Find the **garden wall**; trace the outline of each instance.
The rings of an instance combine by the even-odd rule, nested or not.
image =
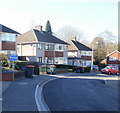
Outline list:
[[[3,76],[1,78],[0,76],[0,81],[13,81],[23,78],[25,78],[26,74],[26,72],[24,71],[18,71],[20,72],[16,72],[12,73],[13,72],[9,73],[4,73],[0,74]]]

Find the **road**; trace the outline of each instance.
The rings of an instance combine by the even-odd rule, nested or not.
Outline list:
[[[51,111],[118,111],[118,89],[117,87],[118,85],[116,80],[106,82],[108,83],[106,85],[102,80],[96,79],[77,78],[72,78],[72,77],[70,78],[60,78],[51,82],[50,82],[44,86],[43,91],[43,95],[46,103]]]

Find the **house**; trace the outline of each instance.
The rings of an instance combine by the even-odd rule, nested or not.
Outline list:
[[[0,25],[0,53],[12,54],[16,54],[17,52],[17,38],[16,40],[17,35],[21,34],[13,30],[12,29],[5,26],[1,24]]]
[[[120,66],[120,51],[116,50],[106,56],[106,61],[107,65],[116,66]]]
[[[80,66],[91,66],[92,64],[92,49],[86,46],[78,41],[77,40],[75,36],[74,38],[73,38],[66,43],[69,43],[70,45],[68,48],[68,63],[69,65]]]
[[[50,34],[42,30],[42,26],[35,26],[35,29],[33,29],[19,36],[18,37],[18,52],[19,60],[31,61],[44,63],[45,64],[67,64],[68,52],[68,45],[70,45],[65,42]]]

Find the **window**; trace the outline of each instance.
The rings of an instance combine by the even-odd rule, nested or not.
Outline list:
[[[109,61],[116,61],[116,57],[109,57]]]
[[[45,50],[48,50],[49,48],[49,44],[45,44]]]
[[[45,50],[54,50],[54,44],[45,44]]]
[[[1,34],[1,40],[4,41],[10,41],[15,42],[16,40],[16,35],[15,34],[11,34],[7,33],[5,34]]]
[[[42,49],[42,44],[38,43],[38,45],[37,43],[38,49]]]
[[[59,46],[59,50],[62,50],[62,46]]]
[[[65,49],[68,50],[66,48],[68,47],[66,47],[61,44],[55,44],[55,50],[58,51],[64,51]]]
[[[83,50],[82,52],[81,50],[81,55],[85,55]]]
[[[48,57],[45,57],[45,63],[48,64]]]
[[[19,52],[19,47],[17,47],[17,51]]]
[[[53,57],[45,57],[45,63],[48,64],[53,64]]]
[[[90,52],[88,50],[86,53],[87,56],[90,56]]]
[[[55,63],[58,64],[58,57],[55,57]]]
[[[54,50],[54,45],[53,44],[49,44],[49,50]]]
[[[7,54],[7,51],[0,51],[3,53]]]
[[[104,68],[106,69],[112,69],[108,66],[106,67]]]
[[[67,48],[66,45],[65,47],[64,45],[63,48],[66,52]]]
[[[38,62],[41,62],[42,64],[42,57],[38,57]]]

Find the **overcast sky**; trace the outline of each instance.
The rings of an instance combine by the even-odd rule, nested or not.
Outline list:
[[[46,24],[46,21],[49,20],[51,24],[52,30],[53,32],[57,32],[58,30],[64,26],[68,25],[76,28],[81,29],[88,38],[95,38],[96,35],[105,30],[111,31],[114,35],[117,35],[118,31],[118,0],[0,0],[0,24],[2,24],[15,30],[21,33],[27,32],[27,31],[31,29],[32,25],[37,25],[41,24],[44,28]]]

